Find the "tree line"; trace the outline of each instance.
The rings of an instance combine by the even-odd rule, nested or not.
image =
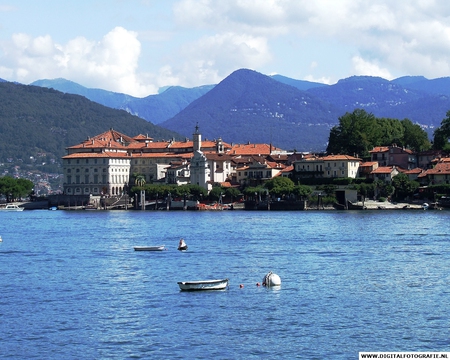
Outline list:
[[[418,152],[430,149],[432,145],[429,140],[427,132],[418,125],[413,123],[408,119],[401,120],[388,118],[378,118],[362,109],[356,109],[351,113],[347,113],[339,118],[339,125],[333,127],[330,132],[328,145],[326,150],[328,154],[345,154],[359,157],[363,159],[370,158],[369,151],[378,146],[387,146],[395,144],[398,146],[408,148],[416,152]],[[450,134],[450,119],[448,128]]]

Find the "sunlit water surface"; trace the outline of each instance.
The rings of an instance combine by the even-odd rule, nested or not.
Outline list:
[[[450,331],[449,298],[450,268],[449,211],[347,211],[253,212],[237,211],[207,212],[105,211],[43,211],[0,212],[0,303],[0,358],[41,359],[258,359],[263,358],[356,359],[359,351],[450,351]],[[230,278],[229,289],[225,291],[201,292],[180,292],[176,281],[211,279]],[[269,270],[281,276],[282,286],[276,290],[255,286]],[[167,252],[135,252],[132,246],[166,244]],[[188,252],[177,252],[176,247],[180,237],[184,237],[189,247]]]

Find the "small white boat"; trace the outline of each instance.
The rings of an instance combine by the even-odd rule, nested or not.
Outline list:
[[[136,251],[164,251],[165,249],[165,245],[160,245],[158,246],[135,246],[134,249]]]
[[[228,279],[221,279],[217,280],[208,280],[194,281],[178,282],[178,283],[180,290],[184,291],[188,291],[211,290],[224,290],[228,285]]]
[[[20,207],[14,204],[8,204],[4,207],[0,207],[0,211],[22,211],[25,209],[22,207]]]

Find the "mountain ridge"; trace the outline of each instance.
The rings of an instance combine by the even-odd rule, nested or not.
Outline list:
[[[319,151],[325,149],[330,128],[338,123],[339,117],[360,107],[378,117],[402,119],[407,118],[423,127],[431,137],[434,129],[440,124],[450,106],[450,77],[429,80],[422,76],[406,76],[391,80],[373,76],[353,76],[339,80],[336,84],[330,85],[293,79],[280,75],[269,76],[246,69],[238,69],[218,84],[194,88],[169,87],[161,88],[159,94],[151,95],[146,98],[129,98],[130,107],[124,106],[122,102],[115,105],[147,120],[157,118],[159,125],[179,130],[185,136],[190,137],[196,122],[200,123],[206,137],[211,138],[222,136],[227,142],[273,142],[277,146],[289,149],[293,148],[305,151]],[[281,105],[287,102],[278,95],[291,93],[293,87],[302,93],[296,93],[297,97],[310,105],[302,108],[278,110],[271,100],[277,98]],[[227,89],[217,96],[205,96],[220,84]],[[255,79],[255,73],[275,81],[270,83]],[[229,102],[236,92],[241,92],[240,99],[235,99],[232,107]],[[281,90],[276,83],[290,86],[291,90]],[[262,104],[271,104],[271,110],[259,108]],[[298,141],[292,141],[292,137],[298,137]],[[291,94],[288,101],[293,104]],[[234,127],[236,131],[226,130]],[[228,108],[222,108],[226,102]],[[276,119],[273,114],[282,118]],[[240,77],[235,75],[241,71]],[[234,83],[229,83],[230,77]]]

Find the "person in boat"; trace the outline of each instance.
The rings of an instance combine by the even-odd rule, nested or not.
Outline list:
[[[179,242],[178,249],[179,250],[187,250],[188,247],[183,238],[181,238]]]

